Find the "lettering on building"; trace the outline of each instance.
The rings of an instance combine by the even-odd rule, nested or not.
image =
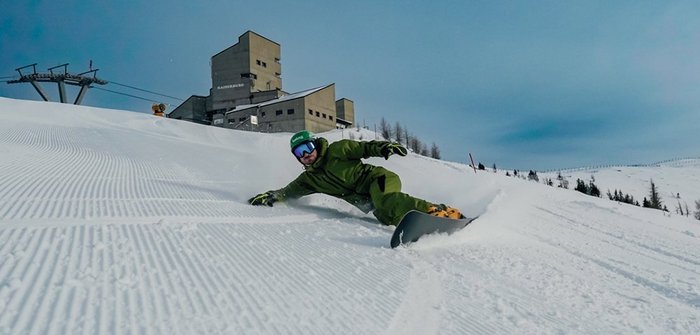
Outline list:
[[[239,83],[237,84],[233,84],[217,86],[217,90],[230,89],[244,87],[244,85],[243,83]]]

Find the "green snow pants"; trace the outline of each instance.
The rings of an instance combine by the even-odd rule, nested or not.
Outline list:
[[[382,167],[377,167],[371,174],[372,180],[369,191],[372,203],[375,209],[373,213],[376,218],[384,225],[392,225],[396,226],[403,217],[408,211],[415,210],[426,212],[432,204],[424,200],[416,198],[401,192],[401,182],[398,175]]]

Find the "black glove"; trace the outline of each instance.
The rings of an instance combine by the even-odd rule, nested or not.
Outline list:
[[[406,156],[408,152],[407,149],[400,144],[398,143],[386,143],[380,150],[381,155],[386,159],[388,159],[390,155],[395,154],[397,154],[401,156]]]
[[[270,207],[272,207],[274,202],[278,201],[277,200],[272,191],[270,191],[263,193],[259,194],[248,200],[249,204],[256,206],[266,205]]]

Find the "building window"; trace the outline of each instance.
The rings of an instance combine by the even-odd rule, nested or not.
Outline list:
[[[266,62],[262,62],[262,65],[265,69],[267,66]]]
[[[239,122],[242,122],[246,120],[246,118],[244,117],[240,118],[239,117]]]
[[[316,113],[316,117],[320,117],[320,112],[317,111]]]
[[[333,119],[333,116],[329,116],[329,118],[332,122]]]
[[[261,117],[265,117],[266,116],[266,112],[261,112]]]
[[[293,109],[288,109],[287,112],[288,115],[291,115],[295,113],[295,110]]]
[[[260,65],[263,63],[259,60],[256,60],[257,65],[261,66]]]
[[[241,78],[248,78],[257,79],[257,75],[253,73],[242,73],[241,76]]]
[[[276,113],[277,116],[279,116],[283,114],[283,111],[281,110],[277,110]]]
[[[309,115],[313,115],[313,111],[311,109],[307,110],[309,111]]]
[[[325,120],[327,118],[327,114],[323,113],[322,116]]]

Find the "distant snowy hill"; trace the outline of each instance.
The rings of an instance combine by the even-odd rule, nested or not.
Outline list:
[[[130,112],[0,98],[0,334],[508,334],[700,334],[700,221],[610,201],[497,174],[474,171],[465,165],[416,156],[368,159],[368,163],[385,166],[401,175],[405,192],[433,201],[451,204],[480,219],[453,236],[430,236],[406,248],[389,249],[392,227],[379,226],[374,218],[339,200],[318,194],[270,208],[249,206],[245,200],[259,192],[282,187],[302,171],[288,149],[289,134],[265,134],[228,130]],[[588,181],[592,173],[602,191],[620,189],[642,199],[652,178],[671,209],[676,192],[691,206],[700,198],[700,162],[689,161],[681,165],[565,172],[572,186],[577,176]],[[334,141],[343,138],[374,139],[372,132],[347,130],[320,134]]]
[[[658,189],[663,202],[668,208],[670,212],[675,213],[675,208],[680,204],[684,209],[686,204],[691,210],[695,210],[695,201],[700,201],[700,159],[679,159],[647,166],[614,167],[602,168],[584,168],[573,170],[563,170],[560,175],[567,179],[572,189],[576,186],[576,180],[580,179],[587,183],[592,180],[599,187],[604,198],[608,198],[606,194],[609,190],[612,194],[617,190],[632,196],[641,203],[644,198],[650,198],[650,184],[652,180]],[[549,173],[543,175],[556,181],[559,173]]]

